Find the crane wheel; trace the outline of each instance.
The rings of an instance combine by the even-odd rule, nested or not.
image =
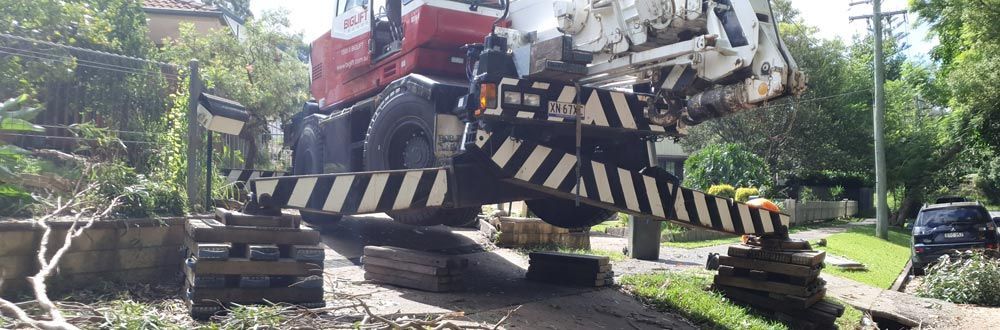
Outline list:
[[[528,209],[545,222],[556,227],[573,229],[590,227],[606,221],[613,216],[616,212],[600,208],[585,204],[576,205],[575,201],[571,200],[552,198],[526,201]]]
[[[321,130],[315,123],[306,123],[302,130],[294,151],[294,157],[293,175],[324,174],[324,156],[323,141],[320,134]],[[329,225],[341,220],[342,216],[338,216],[315,212],[301,211],[302,220],[307,223],[316,226]],[[311,198],[321,198],[321,196],[314,196]]]
[[[387,97],[377,108],[370,123],[364,146],[364,166],[367,171],[414,169],[428,168],[439,166],[440,162],[435,156],[433,131],[436,115],[434,105],[422,97],[397,89]],[[420,226],[446,225],[453,226],[461,226],[471,223],[481,211],[480,207],[452,209],[420,209],[388,212],[395,221],[406,224]]]

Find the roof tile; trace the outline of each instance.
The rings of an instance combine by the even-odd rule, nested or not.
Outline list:
[[[194,1],[176,0],[145,0],[143,4],[143,8],[156,8],[161,9],[184,10],[208,12],[217,12],[220,10],[213,6]]]

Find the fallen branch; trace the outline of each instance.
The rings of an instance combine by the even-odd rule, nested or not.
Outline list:
[[[106,217],[114,211],[120,204],[125,195],[121,195],[114,198],[103,208],[85,207],[83,198],[91,191],[97,188],[98,184],[90,184],[80,190],[81,182],[77,181],[76,192],[65,204],[61,198],[57,198],[53,206],[54,210],[37,220],[36,224],[44,229],[37,255],[37,259],[40,269],[36,274],[27,278],[32,288],[36,303],[43,313],[46,320],[31,317],[23,308],[5,299],[0,298],[0,313],[19,322],[15,327],[30,327],[48,330],[74,330],[79,328],[68,322],[56,304],[48,297],[46,279],[53,274],[62,258],[71,247],[74,240],[79,237],[88,229],[92,227],[96,220]],[[75,212],[71,226],[67,231],[61,246],[55,251],[52,257],[48,257],[48,247],[53,231],[52,227],[48,224],[49,220],[69,211]],[[81,225],[83,218],[85,222]]]

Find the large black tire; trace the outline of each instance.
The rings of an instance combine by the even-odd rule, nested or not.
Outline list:
[[[556,227],[573,229],[590,227],[599,224],[608,220],[616,212],[584,204],[576,205],[575,201],[555,198],[542,199],[525,201],[528,209],[545,222]]]
[[[293,175],[324,174],[324,150],[323,141],[319,127],[314,123],[306,123],[300,132],[300,136],[294,151],[293,168]],[[302,220],[312,225],[321,226],[335,223],[343,217],[320,213],[305,211],[300,211]]]
[[[369,171],[429,168],[438,166],[439,160],[434,156],[433,135],[436,112],[432,103],[411,93],[396,91],[388,96],[377,108],[370,124],[364,146],[364,167]],[[388,212],[396,222],[419,226],[447,225],[452,226],[461,226],[471,223],[481,211],[480,207],[454,209],[423,209]]]

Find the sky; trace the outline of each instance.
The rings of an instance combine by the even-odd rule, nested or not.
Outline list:
[[[856,2],[860,0],[793,0],[793,6],[799,10],[807,25],[819,27],[819,36],[826,39],[840,38],[848,42],[855,34],[866,33],[869,24],[864,20],[850,22],[848,17],[872,13],[871,5],[848,6],[850,2]],[[331,0],[251,0],[251,10],[258,15],[264,10],[284,9],[289,11],[293,31],[302,32],[305,41],[310,42],[329,31],[333,18],[335,1]],[[926,26],[913,26],[916,19],[915,15],[907,15],[907,22],[902,25],[899,32],[907,32],[906,42],[912,46],[907,52],[908,56],[926,58],[936,41],[927,40],[928,31]],[[883,12],[906,9],[907,0],[883,0]]]

